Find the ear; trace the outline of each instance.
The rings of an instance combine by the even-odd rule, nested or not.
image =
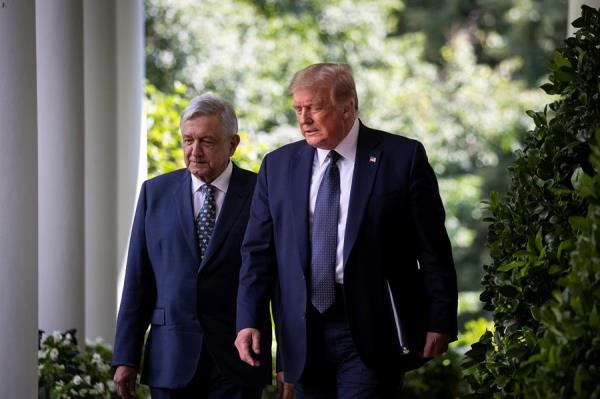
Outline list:
[[[240,136],[236,134],[232,136],[230,140],[230,148],[229,155],[231,156],[235,153],[236,149],[240,142]]]
[[[343,114],[345,118],[352,118],[354,115],[355,109],[354,98],[353,100],[352,98],[347,100],[344,104],[343,109]]]

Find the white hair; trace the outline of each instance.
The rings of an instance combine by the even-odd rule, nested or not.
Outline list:
[[[225,133],[231,137],[238,133],[238,123],[234,108],[231,103],[216,96],[211,93],[206,93],[193,98],[182,113],[180,120],[180,129],[184,122],[199,116],[211,116],[215,115],[220,117],[221,121],[221,125]]]

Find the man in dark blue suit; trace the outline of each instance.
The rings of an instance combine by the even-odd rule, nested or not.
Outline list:
[[[305,140],[287,145],[267,155],[262,164],[252,202],[249,221],[242,249],[242,265],[238,295],[236,346],[244,362],[257,366],[264,351],[259,344],[265,331],[259,324],[265,310],[270,286],[277,280],[280,287],[280,305],[277,316],[281,360],[286,381],[295,384],[297,398],[391,398],[397,395],[404,371],[418,366],[429,358],[440,356],[457,333],[457,296],[456,277],[449,240],[444,225],[445,215],[435,176],[428,162],[423,146],[417,141],[366,127],[358,118],[358,100],[350,66],[339,64],[316,64],[297,72],[290,83],[296,115]]]
[[[116,370],[114,380],[118,394],[123,398],[131,398],[134,392],[136,375],[140,367],[144,337],[149,326],[141,370],[141,382],[150,386],[153,398],[260,398],[264,383],[270,380],[270,317],[267,309],[257,315],[264,335],[260,341],[262,367],[254,368],[241,361],[233,344],[236,336],[235,313],[239,271],[241,262],[240,248],[247,223],[251,196],[256,182],[256,174],[239,168],[229,160],[240,140],[237,134],[237,120],[231,104],[210,94],[205,94],[191,100],[182,115],[180,124],[186,168],[145,181],[141,189],[130,241],[126,273],[117,324],[113,360]]]

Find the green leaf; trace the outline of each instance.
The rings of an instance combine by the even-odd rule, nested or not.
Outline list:
[[[502,266],[498,268],[498,271],[503,272],[509,271],[517,267],[519,267],[524,265],[528,262],[522,261],[513,261],[509,263]]]
[[[583,305],[580,297],[574,296],[569,301],[570,306],[575,310],[575,312],[579,314],[583,314],[584,312]]]
[[[577,230],[581,231],[586,229],[589,223],[587,219],[583,216],[573,216],[569,218],[569,222],[571,226],[574,230]]]
[[[597,306],[594,306],[589,316],[589,325],[597,331],[600,331],[600,316],[597,310]]]
[[[544,248],[542,239],[542,227],[540,227],[537,232],[535,239],[535,246],[538,251],[542,251]]]
[[[555,275],[561,273],[563,268],[559,265],[558,264],[554,264],[552,265],[551,265],[548,271],[549,275]]]
[[[556,71],[554,75],[556,79],[562,82],[569,82],[573,81],[574,77],[574,74],[570,72],[560,69]]]
[[[550,83],[548,83],[541,85],[540,88],[550,95],[556,94],[556,90],[554,85]]]
[[[580,17],[576,19],[571,23],[571,25],[576,28],[582,28],[584,25],[585,27],[585,22],[583,18],[581,17]]]
[[[576,191],[580,193],[580,194],[584,194],[589,192],[592,186],[592,179],[588,176],[587,176],[580,166],[574,172],[571,177],[571,182]]]
[[[573,382],[575,392],[579,395],[581,395],[583,391],[583,382],[589,378],[589,374],[588,373],[582,365],[579,365],[576,370],[575,375],[574,384]]]
[[[515,257],[532,257],[536,255],[535,253],[527,250],[518,250],[520,251],[516,251],[513,255]]]
[[[559,258],[561,257],[563,252],[566,251],[570,251],[574,246],[574,240],[570,239],[568,240],[562,241],[559,245],[557,251],[557,257]]]
[[[532,306],[530,310],[533,318],[537,321],[541,321],[541,312],[539,306]]]
[[[572,66],[569,60],[562,55],[559,51],[555,51],[552,56],[550,64],[553,69],[555,69],[555,72],[562,67],[568,67],[570,68]]]

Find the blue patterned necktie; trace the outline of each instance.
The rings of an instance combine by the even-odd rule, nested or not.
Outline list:
[[[214,228],[216,216],[215,187],[208,184],[205,184],[199,189],[204,196],[204,201],[196,219],[196,233],[197,231],[201,259],[203,259],[211,237]]]
[[[311,301],[315,308],[321,313],[325,312],[335,301],[335,274],[338,231],[340,184],[339,170],[336,163],[340,156],[337,152],[331,150],[328,155],[329,163],[319,187],[313,216],[311,248]]]

